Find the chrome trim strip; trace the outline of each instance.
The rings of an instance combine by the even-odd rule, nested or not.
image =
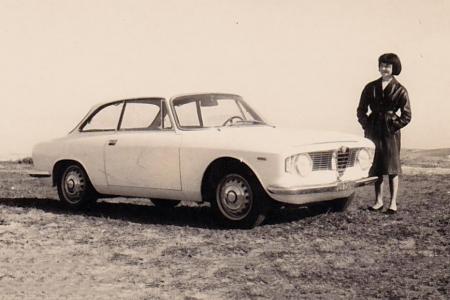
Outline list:
[[[35,177],[40,178],[49,177],[52,175],[49,172],[45,171],[40,171],[30,170],[32,171],[28,171],[28,175],[31,177]]]

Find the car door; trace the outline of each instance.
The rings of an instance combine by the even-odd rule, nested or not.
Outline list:
[[[181,190],[179,159],[179,151],[181,140],[181,136],[175,132],[167,110],[164,99],[144,99],[140,100],[130,100],[126,101],[117,135],[107,143],[104,150],[106,178],[109,186],[158,189]]]
[[[123,101],[117,101],[100,106],[90,114],[90,115],[80,126],[77,134],[73,135],[68,144],[72,158],[82,163],[86,170],[91,181],[99,192],[106,192],[105,188],[107,187],[104,162],[104,146],[117,135],[117,130],[124,103]]]

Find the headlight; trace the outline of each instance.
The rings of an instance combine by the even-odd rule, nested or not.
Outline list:
[[[296,173],[302,176],[306,176],[310,174],[312,170],[313,164],[311,159],[309,155],[305,153],[303,154],[294,155],[292,156],[287,158],[285,162],[285,168],[286,172],[291,173]]]
[[[373,150],[371,149],[362,148],[364,149],[360,149],[357,154],[357,160],[362,170],[366,170],[371,167],[373,159]]]

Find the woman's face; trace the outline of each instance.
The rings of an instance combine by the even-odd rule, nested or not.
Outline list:
[[[392,64],[383,63],[382,61],[379,66],[379,71],[382,77],[385,78],[390,78],[388,77],[392,76],[393,66]]]

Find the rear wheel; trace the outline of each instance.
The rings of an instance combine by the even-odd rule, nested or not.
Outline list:
[[[95,201],[95,191],[91,184],[87,175],[83,168],[77,164],[71,164],[65,167],[59,180],[57,185],[59,198],[66,205],[72,208],[79,208],[87,206],[90,203]]]
[[[215,197],[211,201],[211,206],[216,216],[221,223],[227,227],[240,228],[252,228],[261,224],[264,220],[270,206],[268,198],[255,176],[249,172],[245,172],[241,170],[230,170],[218,178],[215,183]]]

